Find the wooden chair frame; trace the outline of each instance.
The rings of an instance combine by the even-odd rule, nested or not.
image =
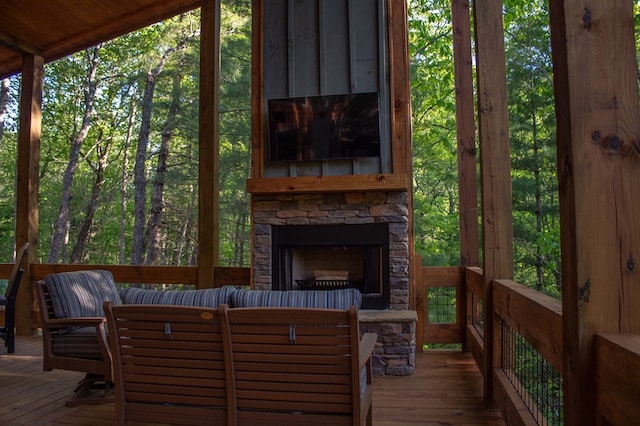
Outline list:
[[[5,342],[7,349],[7,353],[15,353],[15,313],[16,299],[19,287],[24,271],[22,267],[22,263],[28,252],[29,243],[26,243],[17,251],[13,270],[9,279],[7,288],[3,299],[0,300],[0,304],[5,306],[5,320],[4,324],[0,329],[0,336]]]
[[[116,404],[116,423],[121,426],[129,421],[152,422],[188,425],[233,425],[233,381],[229,358],[223,343],[221,322],[217,309],[185,306],[145,305],[124,305],[116,306],[106,301],[104,306],[109,327],[109,338],[113,354]]]
[[[111,385],[113,378],[111,355],[106,334],[106,319],[102,317],[66,318],[57,318],[54,312],[50,294],[44,281],[37,281],[34,286],[40,309],[41,324],[43,340],[43,370],[48,371],[60,369],[87,373],[75,389],[73,398],[66,403],[70,406],[89,403],[100,403],[113,402],[111,391]],[[96,343],[102,356],[101,359],[62,355],[54,353],[53,345],[54,339],[64,333],[71,328],[84,328],[86,327],[95,329]],[[102,383],[104,387],[104,397],[97,396],[91,391]]]
[[[371,357],[377,338],[376,333],[367,333],[360,337],[357,309],[352,305],[348,311],[338,310],[303,308],[222,308],[227,321],[222,324],[229,327],[226,333],[232,356],[236,404],[236,415],[238,424],[307,425],[372,425],[372,380]]]

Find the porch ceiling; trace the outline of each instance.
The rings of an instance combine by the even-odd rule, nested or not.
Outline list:
[[[4,0],[0,9],[0,79],[21,72],[23,54],[33,54],[42,56],[46,63],[99,43],[116,37],[200,6],[201,0],[47,0]]]

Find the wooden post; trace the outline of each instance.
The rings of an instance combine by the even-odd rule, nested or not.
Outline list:
[[[201,11],[200,81],[200,100],[199,171],[199,218],[198,247],[198,288],[213,287],[214,271],[219,261],[219,110],[220,54],[220,0],[202,0]]]
[[[411,124],[411,93],[409,69],[408,36],[408,9],[406,0],[389,0],[387,8],[388,17],[390,84],[390,91],[393,110],[391,122],[392,128],[392,153],[393,169],[391,173],[401,175],[405,174],[409,177],[406,181],[407,186],[408,224],[408,232],[409,262],[408,267],[410,272],[409,293],[409,309],[416,309],[418,296],[417,292],[422,290],[422,284],[412,272],[418,267],[422,267],[421,261],[417,266],[415,247],[413,205],[412,149]]]
[[[18,141],[17,172],[15,197],[16,201],[15,228],[16,232],[16,247],[20,247],[26,242],[30,243],[26,261],[27,265],[34,263],[37,258],[39,169],[42,111],[42,97],[44,73],[44,61],[41,56],[25,55],[23,62]],[[31,313],[32,301],[30,270],[27,266],[18,292],[16,308],[16,333],[22,335],[31,334],[35,331]]]
[[[566,0],[550,2],[551,29],[554,67],[562,255],[564,424],[568,426],[596,425],[595,398],[595,366],[593,342],[595,333],[640,333],[640,194],[640,115],[638,107],[638,79],[635,49],[633,2],[626,0],[600,0],[596,2]]]
[[[502,16],[502,0],[479,0],[474,2],[476,45],[479,136],[482,195],[482,214],[484,273],[484,364],[482,368],[484,376],[485,403],[490,404],[493,399],[493,369],[500,366],[500,355],[501,327],[494,322],[492,292],[492,283],[494,279],[513,279],[513,240],[509,137],[504,39]]]
[[[473,80],[471,54],[471,27],[469,11],[469,2],[465,0],[452,0],[453,51],[456,101],[456,116],[459,204],[460,248],[460,263],[461,267],[474,266],[479,266],[479,233],[477,195],[476,154],[475,139],[475,122],[473,96]],[[456,297],[458,301],[457,321],[460,326],[463,350],[467,349],[466,341],[467,317],[467,297],[466,280],[462,279],[462,284],[458,287]]]
[[[477,192],[475,129],[475,123],[473,93],[473,81],[471,55],[471,33],[469,9],[469,2],[465,0],[452,0],[453,51],[456,101],[456,123],[458,155],[458,171],[460,226],[460,259],[462,267],[473,266],[479,266],[479,240]]]

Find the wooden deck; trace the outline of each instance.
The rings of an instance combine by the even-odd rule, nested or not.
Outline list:
[[[480,425],[501,426],[505,424],[499,412],[495,409],[485,410],[482,398],[482,382],[480,373],[470,355],[449,351],[429,352],[416,356],[416,375],[401,377],[374,377],[374,426],[405,425]],[[114,421],[114,404],[87,405],[69,408],[64,404],[70,397],[76,383],[82,378],[82,374],[57,370],[50,372],[42,371],[41,338],[37,336],[19,337],[16,343],[16,353],[9,356],[3,346],[0,351],[0,425],[112,425]]]

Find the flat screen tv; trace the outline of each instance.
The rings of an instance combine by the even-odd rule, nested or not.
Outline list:
[[[379,103],[378,94],[374,92],[337,95],[311,96],[268,100],[269,142],[270,161],[296,161],[367,157],[380,157]]]

